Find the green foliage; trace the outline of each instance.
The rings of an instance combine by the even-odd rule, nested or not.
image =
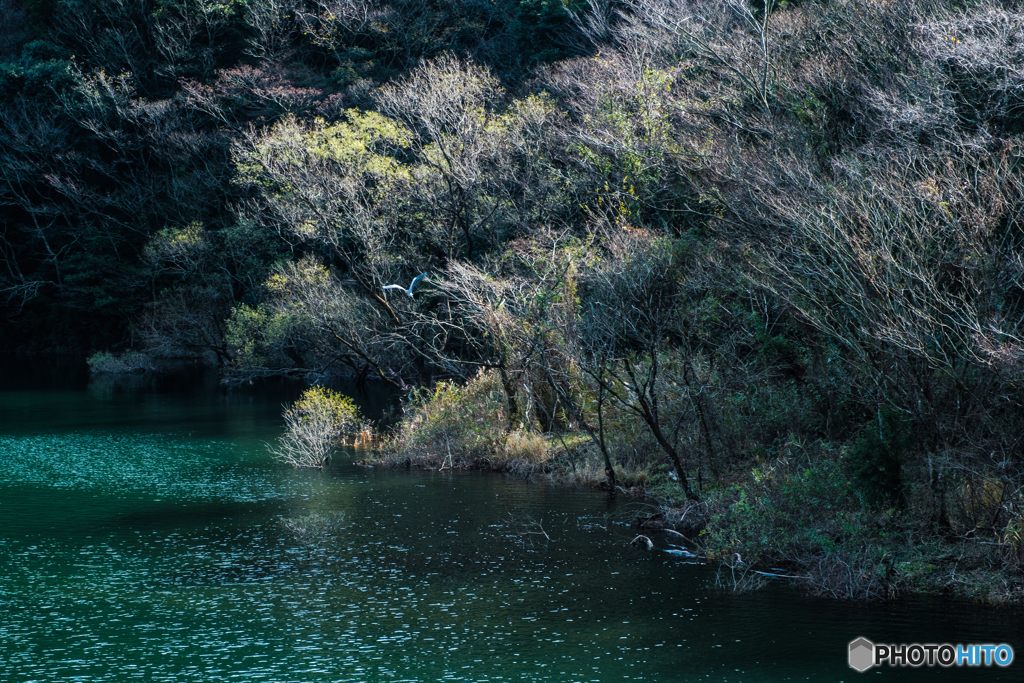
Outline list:
[[[381,151],[408,149],[411,142],[411,133],[403,125],[374,112],[362,112],[350,109],[346,114],[347,121],[314,130],[307,138],[307,143],[314,154],[361,171],[386,176],[397,172],[398,164],[392,157],[383,155]]]
[[[196,267],[206,248],[203,226],[198,223],[193,223],[182,228],[167,227],[157,232],[145,247],[144,258],[153,265],[157,267],[164,264],[179,270],[185,271]]]
[[[272,360],[275,350],[284,339],[287,331],[287,322],[282,315],[273,315],[264,304],[253,306],[242,303],[233,308],[226,324],[226,342],[233,349],[235,365],[242,370],[256,370],[273,367]]]
[[[30,28],[37,34],[43,34],[51,24],[59,6],[60,0],[24,0],[25,15]]]
[[[706,531],[701,537],[710,555],[726,559],[739,552],[748,564],[781,562],[790,558],[834,552],[861,535],[864,516],[836,459],[824,454],[811,462],[788,459],[769,462],[752,469],[750,480],[709,493],[709,504],[713,512]]]
[[[849,448],[844,465],[858,492],[870,505],[894,504],[904,502],[904,480],[902,468],[902,457],[910,442],[910,431],[906,422],[895,412],[887,407],[878,410],[877,423],[869,423],[864,429],[862,434]]]
[[[353,400],[332,389],[316,386],[305,391],[284,413],[287,420],[300,427],[321,421],[328,423],[339,435],[345,433],[358,423],[359,409]]]
[[[546,62],[554,60],[565,55],[565,46],[559,42],[560,34],[566,31],[570,24],[565,0],[517,0],[517,17],[522,26],[522,44],[532,54],[534,59],[541,62]],[[577,7],[585,4],[585,0],[569,0],[569,7]]]
[[[272,450],[278,458],[297,467],[322,468],[333,449],[340,445],[343,437],[357,431],[361,427],[358,408],[352,399],[334,390],[315,385],[303,393],[300,398],[285,410],[283,415],[288,429]]]
[[[0,63],[0,92],[9,97],[23,97],[31,100],[54,101],[60,93],[73,87],[76,81],[74,64],[69,60],[64,52],[49,42],[38,40],[24,45],[20,58],[10,61]]]
[[[402,423],[385,447],[385,457],[401,461],[410,458],[429,458],[435,461],[448,460],[450,466],[494,455],[506,440],[504,427],[507,423],[507,405],[503,398],[500,380],[496,371],[486,371],[479,374],[464,385],[445,381],[437,383],[433,389],[423,388],[413,393]],[[535,450],[526,439],[520,439],[511,450]]]
[[[345,120],[330,124],[322,119],[316,119],[309,124],[300,123],[294,116],[289,116],[278,123],[253,148],[241,150],[236,155],[236,164],[242,179],[258,184],[287,202],[296,196],[296,189],[288,181],[290,175],[298,175],[303,168],[312,163],[326,162],[333,173],[345,176],[369,176],[380,182],[408,176],[408,172],[396,155],[410,145],[410,132],[401,124],[376,113],[351,109],[345,112]]]

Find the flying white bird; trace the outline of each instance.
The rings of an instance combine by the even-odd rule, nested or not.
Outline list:
[[[385,285],[382,290],[397,289],[404,292],[411,298],[413,297],[414,288],[421,279],[427,276],[427,273],[422,273],[413,279],[410,285],[407,289],[397,284]]]

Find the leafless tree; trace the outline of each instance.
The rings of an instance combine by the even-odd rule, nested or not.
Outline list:
[[[214,0],[200,0],[199,2],[175,4],[162,10],[153,25],[153,45],[160,58],[155,72],[167,78],[175,80],[187,71],[198,71],[204,75],[211,72],[216,61],[216,52],[231,24],[231,4]]]
[[[395,12],[389,9],[386,3],[375,0],[315,0],[307,5],[287,9],[296,25],[300,27],[308,40],[333,54],[338,64],[346,62],[345,51],[361,39],[386,36]],[[282,22],[275,20],[269,23],[268,29],[260,29],[261,34],[266,30],[276,30]],[[282,0],[270,0],[269,7]]]
[[[1009,149],[983,159],[963,150],[957,163],[949,160],[934,164],[895,157],[869,164],[850,161],[838,169],[843,184],[826,181],[795,159],[775,158],[760,167],[756,211],[774,229],[757,233],[772,244],[750,259],[764,286],[790,303],[804,319],[832,339],[842,342],[876,385],[860,388],[879,397],[903,396],[899,404],[915,413],[931,401],[930,373],[911,370],[914,358],[961,386],[968,367],[989,368],[1014,375],[1024,354],[1020,316],[1000,295],[1020,280],[1022,257],[1013,241],[1007,239],[1001,224],[1019,220],[1015,206],[1022,192]],[[892,375],[886,368],[905,366]]]
[[[773,44],[770,36],[772,15],[776,4],[773,0],[766,0],[757,12],[744,0],[713,0],[709,2],[685,0],[643,0],[626,4],[630,9],[629,17],[635,22],[632,32],[647,30],[662,30],[675,39],[680,47],[711,64],[736,81],[766,114],[770,114],[772,103]]]
[[[530,220],[542,219],[555,202],[553,181],[543,164],[553,125],[559,116],[550,100],[537,95],[511,102],[503,113],[498,108],[506,96],[490,70],[447,54],[420,65],[406,79],[381,89],[375,98],[381,110],[403,123],[412,134],[411,147],[416,153],[418,166],[411,178],[418,201],[435,216],[428,225],[433,243],[444,246],[446,260],[478,258],[481,253],[524,231]]]
[[[302,24],[301,20],[303,5],[295,0],[259,0],[245,4],[245,21],[250,30],[250,35],[244,53],[256,59],[271,63],[278,63],[285,58],[293,51],[297,32]]]
[[[624,249],[602,263],[590,277],[581,303],[584,317],[581,330],[583,355],[581,365],[585,373],[620,406],[640,419],[668,458],[681,487],[688,498],[697,499],[677,444],[685,416],[677,404],[681,393],[672,388],[680,369],[674,366],[668,377],[665,366],[688,362],[684,332],[679,325],[684,292],[679,285],[684,279],[681,262],[668,244],[640,233],[623,239]]]

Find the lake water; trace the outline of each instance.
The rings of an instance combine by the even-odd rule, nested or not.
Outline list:
[[[264,447],[282,431],[281,403],[297,394],[297,387],[222,390],[210,375],[89,380],[78,365],[5,368],[0,393],[0,682],[199,681],[707,681],[1024,680],[1024,660],[1003,669],[879,669],[860,675],[846,665],[846,645],[860,635],[876,642],[1009,643],[1019,650],[1022,613],[921,600],[908,603],[854,604],[807,598],[781,582],[748,594],[716,589],[714,568],[684,562],[661,549],[647,552],[628,545],[636,532],[625,526],[637,503],[591,491],[567,490],[492,474],[389,471],[355,466],[353,453],[342,453],[325,472],[295,470],[274,461]],[[380,413],[387,398],[364,399],[367,413]]]

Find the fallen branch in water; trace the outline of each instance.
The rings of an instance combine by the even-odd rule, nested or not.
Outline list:
[[[526,543],[524,539],[529,536],[543,536],[548,543],[552,540],[543,527],[543,520],[534,520],[531,516],[526,516],[522,519],[518,519],[511,513],[509,513],[509,524],[513,530],[510,536],[518,537],[523,543],[525,548]],[[532,548],[532,539],[529,544]]]
[[[643,545],[646,549],[650,550],[654,548],[653,542],[646,536],[642,535],[637,535],[630,543],[630,545]]]
[[[677,536],[683,539],[688,543],[693,544],[693,541],[683,534],[679,532],[672,529],[667,528],[663,530],[669,534]]]
[[[808,580],[812,580],[812,577],[807,576],[803,576],[785,575],[768,572],[757,570],[750,570],[755,573],[764,576],[773,578],[792,579]]]

